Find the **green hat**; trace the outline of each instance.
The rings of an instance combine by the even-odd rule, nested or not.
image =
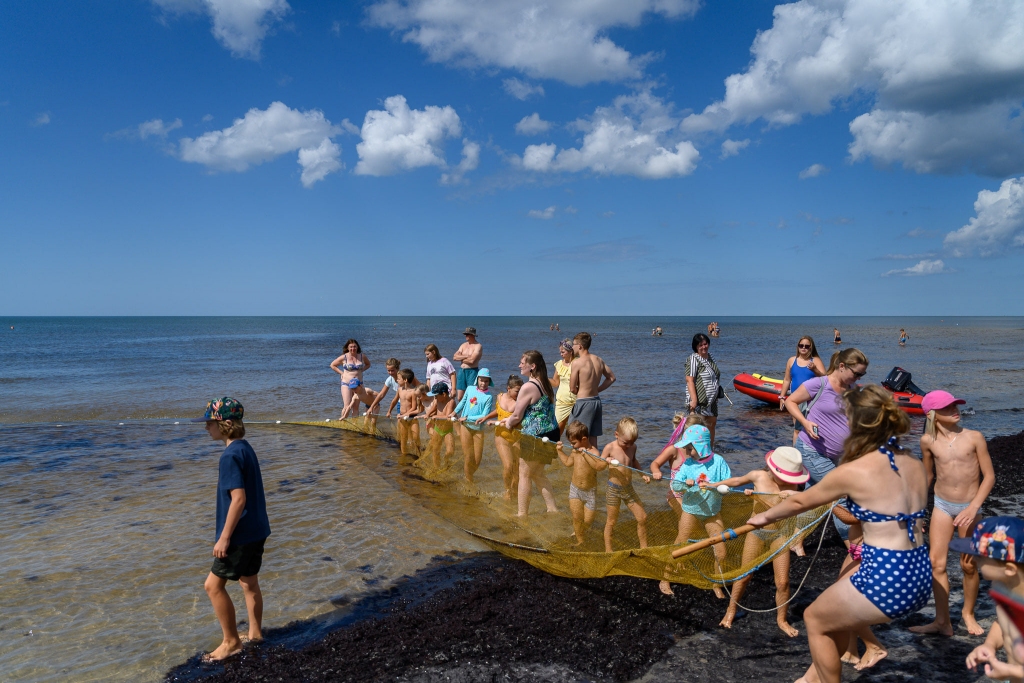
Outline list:
[[[201,418],[192,419],[193,422],[221,421],[229,420],[238,421],[243,419],[244,409],[241,403],[234,399],[229,397],[211,400],[207,405],[204,416]]]

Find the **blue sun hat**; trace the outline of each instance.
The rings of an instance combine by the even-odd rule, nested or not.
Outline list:
[[[711,446],[711,439],[709,430],[705,427],[701,425],[693,425],[685,430],[681,439],[673,445],[677,448],[682,448],[688,445],[692,445],[699,456],[698,460],[702,462],[710,458],[713,454]]]
[[[984,519],[976,525],[971,537],[956,537],[949,542],[950,550],[996,560],[1024,564],[1024,520],[1015,517],[999,516]]]
[[[494,382],[491,376],[488,368],[481,368],[477,375],[477,379],[482,377],[488,379],[489,385],[493,385]]]

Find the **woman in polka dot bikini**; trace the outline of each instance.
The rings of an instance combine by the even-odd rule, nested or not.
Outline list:
[[[811,488],[748,520],[759,528],[846,496],[849,500],[849,511],[863,523],[862,563],[856,573],[842,579],[822,593],[804,613],[813,665],[797,683],[838,683],[841,679],[841,653],[846,650],[848,633],[863,627],[887,622],[923,608],[931,595],[931,566],[922,526],[927,500],[927,480],[923,463],[899,446],[898,437],[909,430],[909,420],[883,388],[873,385],[847,390],[842,396],[851,429],[839,466]]]

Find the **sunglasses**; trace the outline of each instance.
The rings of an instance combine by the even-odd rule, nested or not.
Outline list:
[[[803,349],[810,349],[811,347],[811,345],[807,344],[798,344],[798,348]]]
[[[853,374],[856,379],[860,379],[864,377],[866,374],[866,372],[857,372],[852,369],[852,368],[844,366],[848,370]]]

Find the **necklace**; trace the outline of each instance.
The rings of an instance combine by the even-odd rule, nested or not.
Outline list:
[[[948,441],[948,448],[952,450],[953,444],[962,432],[956,434],[952,439]]]

